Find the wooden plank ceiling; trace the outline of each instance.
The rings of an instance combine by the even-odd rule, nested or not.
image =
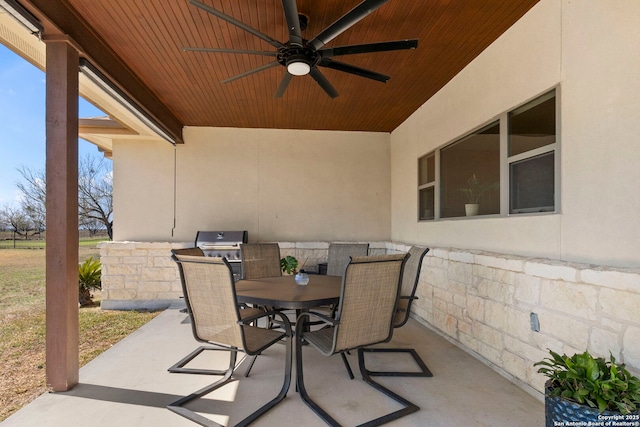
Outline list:
[[[221,81],[273,61],[273,57],[239,54],[191,52],[183,51],[182,47],[197,47],[271,51],[276,49],[264,41],[182,0],[60,0],[76,11],[74,15],[85,22],[94,32],[184,125],[201,126],[368,131],[391,132],[530,9],[539,0],[391,0],[330,42],[328,47],[406,39],[419,39],[418,49],[342,56],[340,61],[391,76],[387,84],[326,68],[319,68],[340,95],[332,100],[310,76],[294,77],[281,99],[273,97],[286,69],[279,65],[226,84]],[[288,35],[281,0],[200,0],[283,43],[287,41]],[[298,11],[308,16],[309,24],[302,37],[309,40],[344,14],[359,4],[362,0],[297,0]]]

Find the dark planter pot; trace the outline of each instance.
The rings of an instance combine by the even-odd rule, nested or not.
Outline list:
[[[607,424],[607,421],[624,422],[630,422],[630,426],[638,425],[639,420],[635,418],[640,412],[635,412],[631,415],[622,415],[618,412],[605,411],[601,413],[595,408],[590,407],[586,405],[582,405],[558,396],[551,397],[549,394],[550,387],[548,381],[545,385],[545,411],[546,427],[568,426],[571,425],[577,426],[620,425],[628,425],[626,424]]]

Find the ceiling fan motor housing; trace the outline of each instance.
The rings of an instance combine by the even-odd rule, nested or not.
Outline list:
[[[307,64],[311,68],[319,63],[320,57],[316,51],[309,47],[297,46],[287,43],[287,45],[279,50],[277,56],[277,61],[286,67],[292,63],[301,62]]]

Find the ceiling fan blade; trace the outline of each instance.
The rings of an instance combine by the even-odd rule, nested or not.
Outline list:
[[[277,90],[274,95],[274,98],[278,98],[282,97],[291,80],[293,76],[294,75],[290,74],[287,70],[285,73]]]
[[[226,79],[220,82],[224,84],[225,84],[239,79],[250,75],[279,65],[281,65],[276,61],[269,63],[251,70],[247,71],[243,73],[227,79]]]
[[[262,39],[277,48],[283,47],[283,44],[278,41],[259,31],[219,11],[196,0],[189,0],[190,4],[215,16],[223,20],[244,30],[257,37]]]
[[[328,95],[332,98],[338,97],[338,93],[335,89],[322,73],[315,67],[310,69],[310,74],[313,78]]]
[[[344,72],[367,78],[381,82],[386,83],[390,78],[390,76],[385,75],[362,68],[351,65],[341,62],[335,61],[328,59],[322,59],[318,65]]]
[[[328,58],[336,56],[356,54],[398,50],[415,49],[418,44],[418,39],[412,39],[410,40],[402,40],[354,45],[343,46],[331,48],[321,49],[319,52],[322,58]]]
[[[252,55],[273,56],[273,57],[277,56],[277,52],[262,51],[244,50],[229,49],[213,48],[191,48],[187,47],[182,49],[183,51],[198,52],[226,53],[237,54],[248,54]]]
[[[299,46],[303,46],[300,24],[296,2],[296,0],[282,0],[282,4],[288,28],[289,36],[289,40],[291,44],[294,44]]]
[[[349,12],[348,12],[324,30],[308,43],[317,50],[332,40],[346,30],[383,5],[390,0],[365,0]]]

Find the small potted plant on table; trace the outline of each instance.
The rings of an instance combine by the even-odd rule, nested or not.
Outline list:
[[[567,356],[550,351],[551,356],[533,364],[541,367],[537,370],[549,378],[545,385],[545,405],[546,427],[564,425],[619,425],[640,426],[640,379],[630,374],[623,364],[618,364],[612,354],[608,362],[603,358],[595,358],[588,352]],[[624,422],[628,424],[607,424],[607,421]]]
[[[288,255],[288,256],[281,258],[280,263],[281,268],[283,273],[290,274],[297,274],[298,261],[295,257]]]
[[[289,274],[293,274],[295,282],[299,285],[305,285],[309,282],[309,278],[307,273],[302,269],[298,272],[297,268],[299,264],[296,258],[292,256],[285,256],[280,261],[281,268],[283,272]]]

